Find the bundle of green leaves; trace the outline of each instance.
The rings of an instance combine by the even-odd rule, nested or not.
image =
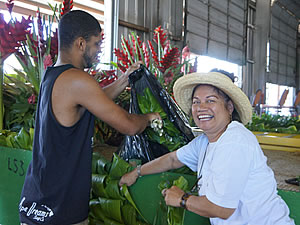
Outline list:
[[[184,210],[183,208],[168,206],[166,206],[164,202],[163,204],[167,209],[167,224],[170,225],[181,225],[183,224],[184,214]],[[161,191],[166,188],[171,188],[171,186],[176,186],[183,190],[185,192],[187,191],[188,187],[188,181],[182,176],[175,180],[162,180],[158,187],[160,191]]]
[[[93,169],[92,180],[92,190],[90,204],[90,209],[89,220],[90,224],[101,224],[124,225],[146,225],[148,224],[136,206],[130,194],[126,185],[124,185],[120,188],[118,184],[121,177],[126,173],[132,170],[134,168],[125,161],[114,154],[112,162],[108,161],[99,154],[95,153],[94,152],[93,157],[92,171]]]
[[[169,151],[173,151],[186,144],[186,142],[180,132],[173,123],[169,120],[167,115],[162,108],[158,100],[154,97],[149,88],[145,88],[143,94],[144,95],[137,95],[138,99],[139,108],[142,114],[153,112],[158,112],[163,120],[163,126],[159,129],[148,127],[146,130],[147,135],[150,140],[161,144],[166,147]]]

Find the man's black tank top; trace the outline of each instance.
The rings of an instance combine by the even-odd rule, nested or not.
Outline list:
[[[88,215],[89,203],[89,196],[91,185],[91,171],[92,149],[91,147],[94,127],[94,117],[87,109],[77,123],[70,127],[62,126],[56,119],[53,113],[51,99],[53,86],[57,78],[65,71],[74,67],[71,65],[64,65],[56,67],[48,67],[41,84],[36,115],[34,140],[33,147],[33,158],[28,169],[23,188],[19,207],[20,221],[29,224],[43,224],[60,225],[77,223],[86,219]]]

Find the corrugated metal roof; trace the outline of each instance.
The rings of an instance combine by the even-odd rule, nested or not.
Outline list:
[[[296,16],[299,21],[300,19],[300,1],[298,0],[277,0],[278,3],[286,9]]]

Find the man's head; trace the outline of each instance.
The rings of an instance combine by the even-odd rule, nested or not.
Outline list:
[[[85,39],[87,41],[89,41],[92,36],[99,36],[101,32],[101,28],[99,23],[96,18],[89,14],[89,13],[79,10],[73,10],[64,15],[61,19],[59,23],[58,29],[59,39],[59,49],[62,50],[66,50],[71,47],[73,43],[77,38],[81,37]]]

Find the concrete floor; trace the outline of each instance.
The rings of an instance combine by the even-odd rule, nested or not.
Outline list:
[[[265,155],[268,159],[267,164],[271,167],[274,172],[278,187],[280,189],[295,191],[300,192],[300,188],[299,186],[287,184],[285,181],[286,179],[295,178],[300,176],[300,152],[289,152],[273,150],[263,150]]]
[[[267,163],[274,172],[276,181],[277,181],[278,187],[280,189],[300,192],[300,188],[299,186],[287,184],[285,181],[286,179],[295,178],[300,176],[300,152],[290,152],[271,150],[263,150],[265,155],[268,159]],[[106,145],[101,145],[94,148],[94,151],[100,152],[103,156],[109,160],[111,160],[114,152],[117,151],[117,147]]]

